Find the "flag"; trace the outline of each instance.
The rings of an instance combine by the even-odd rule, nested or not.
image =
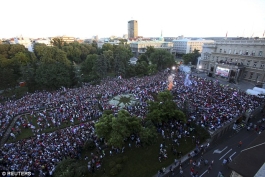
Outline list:
[[[226,39],[227,37],[228,31],[226,34]]]
[[[264,37],[265,31],[264,29],[263,37]]]

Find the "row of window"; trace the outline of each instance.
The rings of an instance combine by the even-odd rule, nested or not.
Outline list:
[[[257,81],[261,81],[262,79],[261,75],[262,77],[262,74],[261,73],[257,73],[246,71],[243,73],[243,78],[253,80],[255,79]]]
[[[236,50],[236,48],[233,52],[233,54],[245,55],[256,56],[256,51],[255,50],[251,51],[247,50],[243,51],[244,50]],[[222,50],[224,49],[220,49],[219,52],[221,53],[225,53],[232,54],[232,50],[230,49],[227,51],[226,49]],[[259,51],[257,54],[257,56],[262,56],[262,51]]]

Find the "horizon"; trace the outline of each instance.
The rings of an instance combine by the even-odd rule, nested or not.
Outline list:
[[[127,33],[127,22],[133,19],[138,21],[138,36],[149,37],[160,37],[163,30],[163,37],[194,36],[201,36],[197,38],[206,38],[211,36],[220,37],[230,37],[234,36],[241,37],[264,37],[265,27],[265,0],[238,0],[230,1],[226,0],[222,1],[203,0],[199,1],[193,0],[188,0],[184,2],[178,2],[171,0],[162,3],[158,0],[152,1],[152,5],[148,2],[137,0],[133,1],[132,8],[126,8],[126,4],[131,4],[131,2],[126,3],[126,1],[116,0],[112,1],[102,0],[90,2],[83,0],[78,0],[74,1],[70,0],[61,1],[41,0],[37,1],[31,0],[24,1],[16,0],[9,0],[2,3],[4,8],[0,11],[0,16],[5,17],[7,13],[9,18],[2,18],[1,24],[7,28],[2,28],[0,34],[0,38],[11,38],[20,36],[32,38],[43,38],[60,36],[64,35],[84,39],[88,39],[98,35],[99,38],[107,38],[111,36],[121,37]]]

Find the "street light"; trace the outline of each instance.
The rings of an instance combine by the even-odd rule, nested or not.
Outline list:
[[[177,68],[174,66],[173,65],[172,70],[175,70]]]

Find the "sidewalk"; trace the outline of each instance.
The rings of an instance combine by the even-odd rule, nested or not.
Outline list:
[[[172,169],[175,170],[178,166],[179,168],[179,162],[176,166],[175,163],[173,162],[172,164],[167,167],[165,167],[165,173],[159,175],[157,174],[152,177],[162,177],[170,173],[170,168],[172,165]],[[177,160],[180,161],[180,159],[182,164],[183,164],[188,160],[189,160],[188,154],[190,154],[195,150],[197,149],[195,147],[193,150],[186,154],[182,157],[180,157],[182,158]],[[209,139],[204,143],[201,145],[205,146],[209,143],[211,139]],[[197,153],[200,154],[200,153],[201,152]],[[158,170],[160,170],[159,168]]]

